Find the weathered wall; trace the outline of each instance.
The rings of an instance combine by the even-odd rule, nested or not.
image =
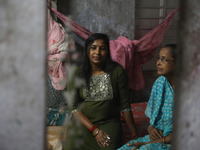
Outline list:
[[[179,62],[176,87],[175,110],[175,126],[174,130],[175,132],[174,143],[175,149],[180,150],[199,150],[200,148],[199,144],[200,138],[200,128],[199,130],[200,124],[200,41],[199,43],[200,35],[200,0],[194,0],[192,1],[188,0],[183,0],[185,1],[180,1],[181,3],[180,27],[179,36],[179,43],[178,62]]]
[[[116,0],[68,0],[59,0],[58,3],[58,10],[63,13],[67,15],[70,15],[73,21],[77,22],[77,23],[93,32],[101,32],[105,33],[109,35],[110,39],[116,39],[118,36],[123,35],[128,37],[133,40],[134,38],[134,30],[135,22],[134,24],[135,12],[135,0],[124,0],[122,1]]]
[[[44,128],[45,122],[45,60],[46,36],[46,30],[45,13],[46,5],[45,1],[37,0],[28,0],[24,1],[18,0],[1,0],[0,3],[0,72],[0,150],[40,150],[44,149],[45,132]]]

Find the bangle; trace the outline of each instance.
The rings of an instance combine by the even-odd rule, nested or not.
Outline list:
[[[99,132],[99,131],[98,129],[94,136],[95,138]]]
[[[95,125],[93,125],[90,129],[89,127],[89,131],[92,132],[98,127]]]
[[[165,137],[162,138],[162,143],[165,144]]]

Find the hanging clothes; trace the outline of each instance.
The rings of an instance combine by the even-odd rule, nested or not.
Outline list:
[[[152,59],[154,55],[156,50],[160,45],[163,40],[166,33],[169,27],[170,26],[175,15],[178,10],[178,8],[177,8],[167,16],[165,20],[163,22],[153,29],[143,37],[141,39],[132,41],[126,37],[120,36],[115,40],[111,40],[110,43],[110,47],[111,55],[112,59],[122,65],[127,72],[128,73],[129,81],[129,87],[134,90],[139,90],[143,88],[144,88],[144,80],[142,72],[141,65],[146,63],[151,59]],[[84,39],[86,39],[93,33],[88,30],[71,20],[67,17],[53,8],[50,9],[63,21],[68,28],[69,28],[78,35]]]
[[[68,51],[74,49],[74,43],[73,39],[70,39],[68,34],[66,32],[62,25],[56,22],[50,15],[50,10],[48,10],[48,44],[47,42],[48,48],[48,71],[50,78],[52,82],[53,87],[57,90],[62,90],[66,87],[67,77],[66,71],[64,65],[64,61],[66,61],[66,56],[67,58]]]
[[[67,109],[67,105],[66,100],[63,94],[64,93],[62,93],[66,86],[67,76],[64,64],[64,60],[65,62],[69,51],[74,49],[74,41],[71,39],[69,37],[62,25],[58,23],[51,17],[50,12],[48,9],[48,34],[47,49],[48,53],[47,60],[48,67],[47,86],[47,126],[61,126],[68,122],[69,119],[71,115]]]
[[[174,16],[178,10],[179,9],[176,9],[168,15],[164,21],[144,36],[141,39],[132,41],[124,36],[120,36],[115,40],[110,41],[110,47],[111,55],[112,59],[122,65],[127,72],[128,73],[129,81],[129,87],[134,90],[138,90],[143,89],[145,85],[142,71],[141,66],[141,64],[145,64],[146,63],[153,58],[157,48],[159,47],[162,42],[167,31],[173,20]]]

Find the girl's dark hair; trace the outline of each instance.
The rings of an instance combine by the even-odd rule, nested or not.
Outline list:
[[[173,57],[176,61],[176,57],[177,53],[176,55],[176,49],[177,45],[175,44],[167,44],[165,45],[161,48],[165,48],[163,47],[168,48],[171,50],[171,53],[172,59]]]
[[[88,55],[89,49],[91,45],[94,41],[98,39],[102,39],[104,42],[106,46],[107,50],[107,57],[105,61],[102,65],[104,72],[108,73],[110,74],[113,69],[113,68],[116,63],[113,61],[111,59],[110,51],[109,38],[106,34],[100,33],[95,33],[91,35],[90,35],[86,41],[85,40],[85,45],[83,54],[83,58],[82,63],[80,68],[80,72],[81,78],[82,76],[85,80],[88,87],[89,85],[89,81],[91,76],[92,70],[90,62]]]

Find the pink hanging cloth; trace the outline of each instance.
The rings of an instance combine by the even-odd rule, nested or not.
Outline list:
[[[143,37],[141,39],[132,41],[127,38],[123,36],[119,36],[116,40],[111,40],[110,43],[110,50],[112,59],[122,65],[127,72],[128,73],[129,81],[129,87],[134,90],[139,90],[143,88],[144,88],[144,80],[141,67],[141,64],[147,63],[154,55],[156,50],[160,45],[163,40],[166,33],[173,20],[174,16],[178,10],[178,8],[177,8],[167,16],[165,20],[163,22],[153,29]],[[65,24],[68,27],[74,32],[78,35],[84,39],[87,39],[89,35],[93,33],[79,25],[62,14],[53,8],[51,8],[54,12]]]
[[[67,54],[68,50],[74,47],[74,42],[71,38],[70,40],[68,36],[65,31],[65,30],[62,25],[56,22],[50,15],[50,11],[48,9],[48,44],[47,42],[48,48],[48,68],[49,76],[52,82],[52,86],[57,90],[62,90],[66,87],[67,77],[66,71],[64,66],[64,62],[66,59]]]
[[[115,40],[110,41],[110,44],[111,56],[113,60],[121,64],[127,72],[129,79],[129,87],[134,90],[138,90],[143,89],[145,85],[142,71],[141,66],[141,64],[145,64],[146,63],[151,59],[152,59],[154,55],[156,50],[160,45],[161,44],[168,29],[171,24],[174,17],[174,16],[178,10],[178,8],[177,8],[167,16],[165,20],[160,24],[144,36],[141,39],[132,41],[127,38],[123,36],[120,36]]]

